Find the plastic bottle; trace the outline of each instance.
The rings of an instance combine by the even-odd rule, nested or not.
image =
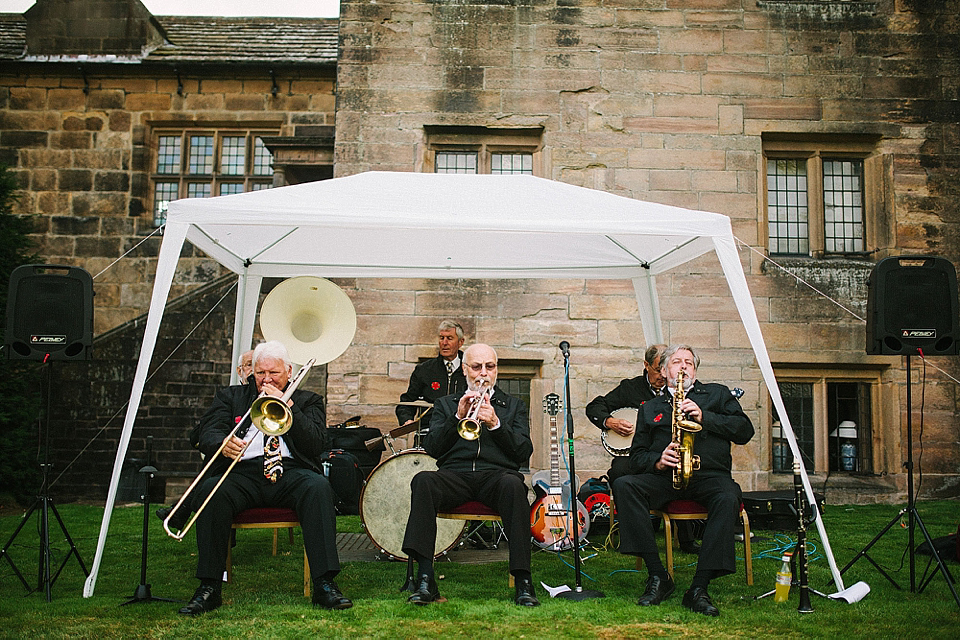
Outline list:
[[[774,602],[787,602],[792,579],[792,573],[790,563],[792,556],[792,552],[786,552],[782,557],[782,565],[778,572],[777,571],[774,598]]]

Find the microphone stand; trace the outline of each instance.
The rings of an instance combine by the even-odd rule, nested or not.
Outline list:
[[[582,588],[581,562],[579,538],[579,520],[577,490],[577,481],[574,450],[574,429],[571,406],[571,401],[569,369],[569,344],[565,340],[559,344],[564,360],[564,378],[565,408],[564,417],[567,429],[570,475],[571,496],[570,513],[573,530],[572,544],[575,564],[575,589],[559,593],[555,597],[577,601],[582,601],[588,599],[606,597],[603,592],[595,590],[586,590]]]

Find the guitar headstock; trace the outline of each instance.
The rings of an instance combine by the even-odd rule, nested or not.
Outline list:
[[[549,415],[556,416],[559,411],[560,396],[555,393],[550,393],[544,397],[543,402],[544,411]]]

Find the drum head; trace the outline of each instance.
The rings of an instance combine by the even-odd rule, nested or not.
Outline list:
[[[621,435],[612,429],[606,429],[601,432],[601,439],[604,447],[612,456],[628,456],[632,443],[632,436],[629,437]],[[638,418],[638,409],[633,407],[623,407],[612,412],[611,417],[622,420],[628,421],[636,425]]]
[[[408,559],[402,550],[402,543],[409,514],[411,497],[410,482],[419,471],[436,471],[437,467],[435,459],[421,451],[408,450],[385,460],[372,471],[364,486],[360,498],[360,517],[367,534],[375,546],[392,558],[402,560]],[[456,544],[466,525],[465,521],[442,518],[437,518],[437,538],[435,546],[435,558],[444,554]]]

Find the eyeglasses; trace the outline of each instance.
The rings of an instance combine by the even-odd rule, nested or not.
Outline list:
[[[470,370],[476,373],[480,372],[485,368],[489,371],[493,371],[497,369],[497,363],[479,363],[469,364],[468,362],[467,366]]]

